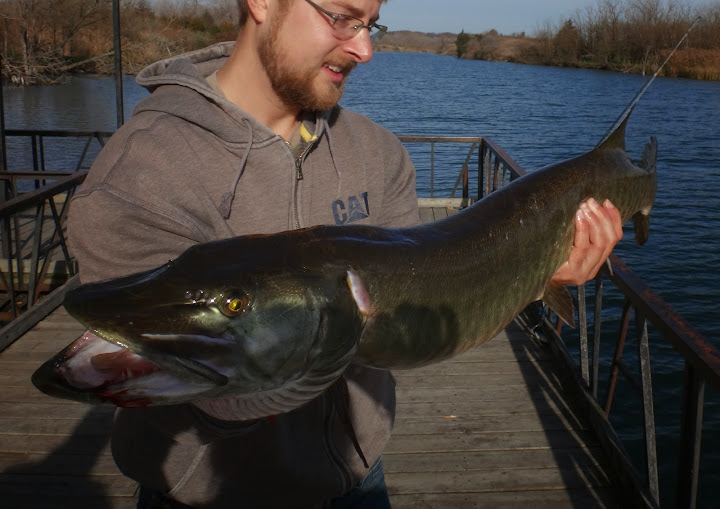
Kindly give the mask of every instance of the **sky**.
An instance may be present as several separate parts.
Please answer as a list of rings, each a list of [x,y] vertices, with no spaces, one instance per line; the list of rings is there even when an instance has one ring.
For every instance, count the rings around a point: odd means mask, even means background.
[[[462,30],[469,33],[480,33],[493,29],[505,35],[523,32],[531,35],[547,25],[555,26],[570,16],[578,9],[583,10],[589,6],[598,6],[598,0],[390,0],[380,8],[381,23],[388,26],[390,31],[399,30],[410,30],[424,32],[445,32],[458,33]],[[705,5],[719,0],[684,0],[691,5]]]

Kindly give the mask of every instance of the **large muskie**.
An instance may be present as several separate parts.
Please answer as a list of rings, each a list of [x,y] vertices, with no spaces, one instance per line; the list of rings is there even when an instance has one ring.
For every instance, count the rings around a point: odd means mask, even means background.
[[[569,322],[573,316],[572,302],[566,288],[547,285],[568,255],[573,241],[575,215],[580,203],[592,197],[599,201],[610,199],[620,211],[624,222],[632,217],[637,241],[642,244],[648,237],[648,217],[656,191],[656,140],[652,138],[637,166],[624,150],[625,121],[602,144],[584,155],[527,174],[457,214],[431,224],[399,229],[365,226],[320,226],[268,235],[250,235],[193,246],[172,262],[147,272],[81,286],[66,294],[65,309],[91,330],[39,368],[32,378],[37,387],[50,395],[88,402],[132,406],[168,404],[235,395],[249,419],[289,411],[312,399],[335,382],[351,362],[385,368],[412,368],[440,361],[490,340],[530,303],[541,298]]]

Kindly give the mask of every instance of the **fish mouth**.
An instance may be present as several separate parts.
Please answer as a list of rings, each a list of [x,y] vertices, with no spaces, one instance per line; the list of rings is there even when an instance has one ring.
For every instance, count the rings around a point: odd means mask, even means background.
[[[32,381],[42,392],[54,396],[97,404],[108,403],[122,407],[141,407],[171,399],[176,403],[178,396],[192,396],[229,383],[227,377],[195,359],[172,356],[153,355],[144,351],[140,354],[121,342],[105,336],[101,333],[88,330],[78,339],[43,365],[33,374]]]

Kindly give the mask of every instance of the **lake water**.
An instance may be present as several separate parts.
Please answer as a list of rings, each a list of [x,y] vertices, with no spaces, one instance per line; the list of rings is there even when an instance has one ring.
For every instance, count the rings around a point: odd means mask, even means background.
[[[528,171],[580,154],[594,146],[646,80],[641,76],[457,59],[426,54],[378,53],[371,62],[355,70],[341,104],[375,120],[397,134],[489,136]],[[658,78],[637,106],[627,128],[627,145],[630,155],[637,160],[650,135],[659,138],[659,190],[651,218],[650,240],[642,247],[635,246],[630,230],[616,251],[623,260],[716,346],[720,345],[720,203],[720,83]],[[109,78],[78,77],[59,87],[4,88],[7,128],[111,130],[115,129],[114,82]],[[671,504],[674,487],[674,460],[677,454],[679,398],[683,367],[680,358],[656,335],[651,336],[661,473],[661,495],[664,503]],[[708,387],[701,475],[701,507],[715,507],[720,479],[720,405],[717,394]],[[632,397],[614,407],[613,421],[635,454],[639,447],[636,406]],[[71,165],[81,148],[49,147],[48,168]],[[146,93],[128,76],[124,81],[126,116]],[[12,140],[8,143],[10,163],[26,158],[27,146]],[[456,169],[436,177],[440,185],[455,181]],[[427,194],[427,176],[419,175],[420,193]],[[613,345],[602,346],[605,370]]]

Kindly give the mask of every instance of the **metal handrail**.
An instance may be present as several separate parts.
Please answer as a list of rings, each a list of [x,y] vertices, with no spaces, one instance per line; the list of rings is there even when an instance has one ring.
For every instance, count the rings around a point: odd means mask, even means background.
[[[65,232],[65,221],[71,196],[76,188],[85,180],[86,172],[79,172],[68,176],[44,174],[43,178],[57,180],[36,190],[29,192],[0,204],[0,223],[1,231],[0,242],[4,256],[4,266],[0,267],[0,288],[5,296],[3,316],[10,323],[28,310],[40,299],[41,293],[51,290],[53,285],[46,283],[52,261],[57,262],[52,278],[65,281],[76,273],[75,265],[68,249]],[[15,179],[20,177],[11,173],[3,173],[0,178]]]
[[[31,143],[32,161],[32,169],[35,171],[46,171],[45,163],[46,159],[45,154],[45,138],[70,138],[85,139],[85,143],[82,151],[73,171],[88,170],[91,161],[87,161],[89,151],[93,141],[97,141],[100,147],[104,147],[106,141],[112,136],[113,132],[109,131],[62,130],[22,129],[9,129],[4,132],[6,138],[29,138]]]
[[[400,141],[407,144],[412,143],[430,143],[430,196],[435,198],[435,145],[439,143],[441,144],[454,143],[469,143],[471,146],[462,165],[454,186],[450,194],[450,198],[454,198],[460,185],[462,185],[462,199],[469,200],[469,164],[477,148],[482,144],[483,138],[479,137],[428,136],[415,135],[397,135]],[[478,159],[478,174],[481,174],[480,169],[481,163]]]
[[[651,324],[685,361],[685,377],[681,418],[680,453],[677,462],[677,486],[676,507],[693,509],[697,502],[704,396],[705,385],[709,385],[720,393],[720,351],[711,344],[667,303],[642,282],[640,278],[615,255],[611,255],[612,274],[605,269],[597,276],[594,294],[594,317],[592,366],[589,359],[587,312],[585,308],[585,286],[578,287],[578,299],[580,343],[579,350],[580,364],[566,356],[588,394],[599,404],[597,391],[600,359],[599,353],[602,309],[603,279],[608,278],[622,293],[626,300],[621,329],[616,339],[615,356],[608,383],[611,388],[620,373],[636,385],[643,405],[644,427],[643,434],[646,447],[646,487],[653,499],[652,503],[659,505],[658,461],[655,443],[655,425],[647,324]],[[527,173],[489,138],[483,138],[481,145],[481,183],[479,187],[485,195]],[[637,352],[640,380],[621,362],[623,347],[627,333],[630,307],[634,310],[636,319]],[[609,417],[614,391],[610,388],[603,406],[605,417]],[[546,330],[548,337],[560,337],[560,319],[555,325]]]

